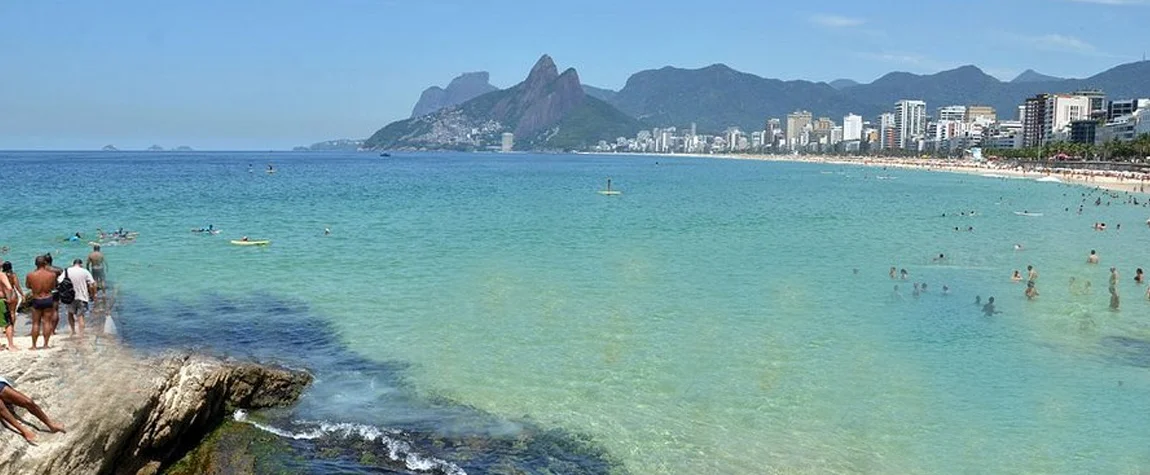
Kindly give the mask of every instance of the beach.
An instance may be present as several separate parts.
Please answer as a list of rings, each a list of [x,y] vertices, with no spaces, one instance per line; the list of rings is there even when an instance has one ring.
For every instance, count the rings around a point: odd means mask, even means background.
[[[1038,179],[1053,178],[1060,182],[1113,191],[1137,193],[1146,193],[1146,186],[1150,179],[1150,174],[1134,172],[1115,172],[1066,167],[1022,166],[1005,162],[1001,163],[963,159],[857,157],[839,157],[812,155],[715,154],[711,155],[697,154],[656,154],[652,156],[688,156],[702,158],[773,161],[822,164],[863,166],[972,174],[992,178]]]

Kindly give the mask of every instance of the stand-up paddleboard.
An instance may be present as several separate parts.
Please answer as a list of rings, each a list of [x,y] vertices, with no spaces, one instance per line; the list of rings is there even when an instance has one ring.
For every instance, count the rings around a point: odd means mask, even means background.
[[[606,189],[598,191],[599,194],[606,196],[616,196],[623,194],[619,191],[613,190],[611,188],[611,178],[607,178]]]
[[[241,246],[265,246],[270,244],[271,240],[251,240],[247,241],[239,240],[231,240],[230,243],[234,245]]]
[[[1039,213],[1023,212],[1015,211],[1014,214],[1018,216],[1031,217],[1041,217],[1045,215],[1043,213]]]

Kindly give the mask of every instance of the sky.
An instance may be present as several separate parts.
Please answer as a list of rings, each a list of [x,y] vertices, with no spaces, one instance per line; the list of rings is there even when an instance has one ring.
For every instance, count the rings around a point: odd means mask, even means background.
[[[105,0],[97,2],[54,0],[0,0],[0,149],[97,149],[110,143],[125,150],[186,145],[203,150],[272,150],[337,138],[364,138],[389,122],[407,117],[423,88],[445,84],[463,71],[491,71],[492,83],[503,88],[521,81],[541,54],[550,54],[561,68],[575,67],[586,84],[619,90],[634,72],[668,66],[696,68],[718,63],[765,77],[825,81],[845,77],[867,83],[890,71],[932,73],[971,63],[1007,81],[1027,68],[1062,77],[1087,77],[1122,63],[1140,60],[1150,45],[1144,30],[1150,18],[1150,0],[969,0],[962,2],[926,0],[825,0],[818,2],[743,0],[686,1],[584,0],[573,2],[529,0]]]

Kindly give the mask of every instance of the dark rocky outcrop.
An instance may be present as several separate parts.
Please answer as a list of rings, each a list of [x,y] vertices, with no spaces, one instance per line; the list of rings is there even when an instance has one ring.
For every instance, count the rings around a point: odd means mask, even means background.
[[[489,72],[481,71],[461,74],[450,82],[446,88],[441,88],[437,86],[433,86],[425,90],[413,108],[411,116],[413,118],[422,116],[436,112],[442,109],[460,104],[484,94],[498,90],[499,89],[489,83]]]
[[[59,473],[144,474],[157,473],[194,447],[235,408],[261,408],[293,404],[312,379],[304,372],[188,355],[170,356],[158,359],[138,357],[115,343],[105,341],[81,345],[59,340],[53,350],[15,352],[0,360],[0,373],[13,382],[16,388],[36,400],[41,407],[69,431],[64,434],[40,433],[34,446],[9,431],[0,432],[0,464],[7,473]],[[21,410],[17,415],[36,428],[39,422]],[[23,339],[23,347],[29,347],[28,339]]]

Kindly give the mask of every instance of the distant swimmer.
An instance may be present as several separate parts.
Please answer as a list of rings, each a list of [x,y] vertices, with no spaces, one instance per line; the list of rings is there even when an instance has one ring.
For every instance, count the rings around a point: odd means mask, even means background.
[[[904,299],[900,292],[899,286],[896,284],[894,288],[893,292],[891,296],[892,300],[899,301],[905,300]]]
[[[1028,272],[1027,279],[1030,283],[1036,281],[1039,276],[1038,272],[1033,265],[1028,265],[1027,268]]]
[[[921,285],[921,289],[922,293],[926,293],[928,288],[928,284],[926,283],[922,283]]]
[[[975,306],[981,306],[982,304],[981,296],[976,296],[974,303]]]
[[[245,235],[245,236],[242,237],[240,241],[245,242],[246,242],[250,241],[249,237]]]
[[[1036,288],[1034,280],[1027,283],[1027,287],[1024,294],[1030,301],[1038,297],[1039,293]]]
[[[1096,252],[1095,250],[1091,250],[1087,260],[1088,265],[1089,264],[1098,264],[1099,262],[1099,257]]]
[[[1014,270],[1011,280],[1016,283],[1021,281],[1024,279],[1023,278],[1020,271],[1018,270]]]
[[[943,285],[942,290],[942,294],[945,295],[950,295],[951,292],[949,287],[947,285]]]
[[[67,241],[72,242],[79,241],[83,239],[81,233],[77,231],[74,235],[70,236],[66,239]]]
[[[920,297],[921,293],[920,286],[918,283],[914,283],[913,286],[912,296],[916,299]]]
[[[1110,309],[1114,311],[1118,311],[1120,307],[1120,299],[1115,286],[1111,285],[1109,288],[1110,297]]]
[[[905,268],[900,270],[900,276],[901,280],[908,280],[909,276],[908,272]]]
[[[1024,247],[1020,244],[1016,243],[1015,245],[1014,243],[1014,250],[1017,252],[1023,251],[1024,249]]]
[[[330,228],[325,227],[324,230],[324,235],[331,235],[331,231]]]
[[[989,297],[986,304],[982,307],[982,311],[984,315],[988,317],[996,315],[1002,313],[995,308],[995,297]]]
[[[1136,272],[1134,279],[1137,284],[1142,284],[1144,281],[1144,275],[1143,270],[1142,268],[1138,268],[1137,267]]]
[[[894,280],[897,279],[897,275],[898,273],[896,267],[891,267],[889,271],[889,275],[890,279]]]
[[[933,259],[933,262],[940,263],[940,262],[944,262],[946,259],[945,255],[941,252],[937,257]]]
[[[1111,267],[1110,269],[1109,286],[1114,287],[1118,284],[1119,278],[1119,274],[1116,267]]]

